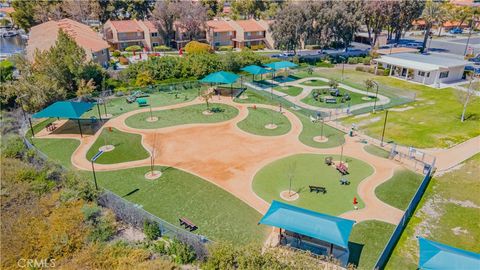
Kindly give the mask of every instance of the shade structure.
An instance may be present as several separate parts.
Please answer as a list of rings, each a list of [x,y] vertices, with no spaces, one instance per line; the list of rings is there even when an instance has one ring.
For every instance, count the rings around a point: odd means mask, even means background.
[[[454,269],[461,270],[480,269],[480,254],[460,249],[440,243],[436,242],[420,237],[419,238],[420,255],[418,267],[421,269],[441,270]]]
[[[273,200],[269,209],[260,221],[259,223],[280,228],[331,243],[346,249],[348,249],[348,240],[355,221],[350,220],[324,214],[280,202]]]
[[[39,112],[38,112],[31,116],[34,118],[59,118],[78,119],[87,111],[91,109],[94,105],[94,103],[84,102],[77,102],[59,101],[61,102],[56,102]]]
[[[297,67],[297,65],[296,64],[289,61],[281,61],[279,62],[273,62],[265,65],[265,66],[274,69],[272,70],[277,70],[286,68],[290,68]]]
[[[250,65],[240,69],[244,71],[245,71],[253,75],[260,75],[265,74],[273,72],[272,71],[256,65]]]
[[[220,71],[218,72],[212,73],[200,80],[200,82],[205,83],[230,84],[232,84],[236,82],[240,76],[236,74],[229,72],[224,71]]]

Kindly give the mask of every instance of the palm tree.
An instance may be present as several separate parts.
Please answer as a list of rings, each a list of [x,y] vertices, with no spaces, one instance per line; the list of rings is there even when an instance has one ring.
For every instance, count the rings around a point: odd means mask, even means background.
[[[437,2],[432,0],[428,0],[425,5],[421,18],[425,21],[425,34],[423,42],[421,51],[424,52],[430,32],[433,26],[433,25],[438,24],[438,23],[443,21],[445,16],[446,12],[444,8],[444,4],[440,2]]]

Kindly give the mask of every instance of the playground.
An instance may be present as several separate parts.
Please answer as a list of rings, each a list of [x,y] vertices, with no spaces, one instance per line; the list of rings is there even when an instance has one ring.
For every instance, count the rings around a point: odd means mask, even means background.
[[[39,117],[43,121],[32,128],[35,134],[31,140],[39,150],[66,167],[72,168],[91,179],[94,165],[99,186],[108,190],[166,221],[180,227],[179,219],[186,218],[197,226],[195,232],[215,241],[232,241],[240,243],[264,242],[271,231],[268,226],[256,225],[273,200],[283,201],[310,210],[354,220],[359,224],[370,220],[396,225],[403,214],[402,206],[389,202],[389,193],[396,192],[398,185],[381,185],[390,181],[402,167],[399,163],[365,149],[365,143],[351,134],[346,134],[299,110],[279,102],[279,97],[272,98],[257,89],[248,87],[246,91],[233,97],[229,93],[212,95],[207,101],[204,94],[196,96],[207,87],[187,89],[187,93],[161,92],[138,98],[133,102],[126,103],[127,96],[109,100],[102,106],[93,106],[82,115],[82,120],[58,120]],[[299,101],[315,87],[324,87],[325,80],[313,79],[301,79],[286,83],[303,90],[294,100]],[[104,115],[111,114],[108,119],[93,121],[91,117],[99,112]],[[398,196],[411,196],[416,187],[414,182],[409,189]],[[379,185],[383,187],[377,194],[376,189]]]

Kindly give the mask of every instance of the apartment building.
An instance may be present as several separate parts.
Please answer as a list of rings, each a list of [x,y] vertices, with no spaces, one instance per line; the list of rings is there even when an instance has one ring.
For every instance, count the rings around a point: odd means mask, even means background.
[[[206,35],[208,43],[213,47],[217,48],[220,46],[234,46],[234,42],[233,40],[236,36],[236,32],[234,28],[230,24],[225,21],[221,20],[211,20],[207,22],[207,31]]]
[[[207,22],[207,42],[214,47],[225,46],[232,46],[235,48],[251,47],[257,45],[264,45],[268,48],[273,48],[273,40],[269,32],[269,22],[261,20],[256,20],[252,19],[248,20],[237,20],[235,21],[227,19],[215,19]]]
[[[161,45],[163,41],[160,36],[158,30],[152,22],[145,20],[144,21],[133,19],[135,20],[108,20],[103,27],[103,31],[104,39],[113,47],[118,50],[123,50],[130,46],[137,45],[142,47],[149,51],[153,50],[154,47]]]

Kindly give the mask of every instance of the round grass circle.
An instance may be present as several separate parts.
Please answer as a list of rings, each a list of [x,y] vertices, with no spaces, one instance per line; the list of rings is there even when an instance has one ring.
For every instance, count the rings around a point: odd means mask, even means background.
[[[162,175],[161,171],[155,170],[154,171],[150,171],[145,174],[144,177],[149,180],[153,180],[158,179]]]
[[[299,194],[295,192],[291,192],[287,190],[280,192],[280,196],[283,200],[288,201],[294,201],[298,199],[299,199]]]

